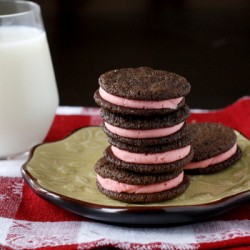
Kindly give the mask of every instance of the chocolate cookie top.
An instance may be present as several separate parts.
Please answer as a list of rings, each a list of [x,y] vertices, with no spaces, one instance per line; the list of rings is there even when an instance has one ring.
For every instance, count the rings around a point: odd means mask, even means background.
[[[191,139],[191,144],[194,150],[194,156],[193,161],[201,161],[218,155],[225,152],[231,148],[236,142],[236,135],[232,129],[224,125],[217,123],[209,123],[198,123],[188,124],[188,128],[190,133]]]
[[[149,67],[141,67],[137,68],[124,68],[120,69],[112,70],[101,75],[99,79],[99,84],[104,90],[110,94],[128,99],[153,101],[166,100],[179,97],[186,96],[190,91],[191,87],[189,82],[183,77],[174,73],[162,70],[155,70]]]

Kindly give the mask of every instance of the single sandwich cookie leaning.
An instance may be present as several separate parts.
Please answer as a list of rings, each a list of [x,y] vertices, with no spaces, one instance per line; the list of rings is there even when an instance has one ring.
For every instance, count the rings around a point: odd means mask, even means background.
[[[191,87],[189,82],[183,77],[171,72],[161,70],[157,70],[147,67],[141,67],[137,68],[124,68],[110,71],[101,75],[99,79],[99,89],[95,92],[94,97],[95,100],[98,105],[115,113],[147,116],[148,115],[160,115],[172,112],[182,107],[185,103],[185,97],[190,91]]]
[[[240,159],[242,155],[242,151],[237,144],[237,137],[232,129],[224,125],[217,123],[195,123],[187,125],[191,136],[191,144],[193,148],[194,152],[194,156],[191,162],[185,166],[185,171],[189,174],[209,174],[213,173],[218,172],[230,166]]]
[[[104,121],[103,126],[103,130],[107,135],[111,139],[118,141],[122,143],[129,144],[141,147],[149,145],[163,144],[175,142],[183,137],[188,135],[188,131],[186,127],[186,120],[190,113],[188,105],[184,105],[184,106],[174,112],[165,115],[157,116],[136,116],[117,114],[113,113],[106,109],[102,109],[101,112]]]
[[[134,203],[140,203],[159,202],[174,198],[180,195],[185,192],[189,185],[189,180],[182,170],[168,174],[141,174],[115,168],[117,167],[109,162],[103,157],[97,162],[95,166],[95,170],[97,174],[97,189],[105,195],[113,199],[118,200],[123,202]]]

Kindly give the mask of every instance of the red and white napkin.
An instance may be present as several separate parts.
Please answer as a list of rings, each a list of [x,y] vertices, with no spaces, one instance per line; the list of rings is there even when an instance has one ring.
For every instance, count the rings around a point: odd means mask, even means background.
[[[223,215],[211,219],[205,222],[174,227],[142,227],[131,227],[112,225],[98,222],[72,214],[42,199],[35,194],[22,179],[20,171],[21,165],[25,162],[27,157],[21,157],[8,161],[0,161],[0,250],[23,249],[92,249],[100,248],[139,249],[228,249],[245,249],[250,246],[250,202],[240,206]],[[250,97],[244,97],[224,109],[213,111],[193,110],[188,122],[197,121],[203,121],[220,122],[239,131],[250,139]],[[64,107],[60,107],[58,111],[51,129],[45,141],[56,141],[68,135],[73,131],[78,128],[90,125],[100,125],[101,121],[98,108]]]

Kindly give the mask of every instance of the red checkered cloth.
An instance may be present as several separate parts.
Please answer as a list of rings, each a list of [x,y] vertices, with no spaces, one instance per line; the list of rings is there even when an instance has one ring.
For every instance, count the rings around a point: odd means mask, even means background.
[[[21,157],[8,161],[0,161],[0,249],[94,249],[98,248],[139,249],[217,249],[225,248],[246,249],[250,244],[250,203],[244,204],[222,215],[205,222],[175,227],[163,227],[159,228],[145,227],[141,228],[112,225],[93,221],[89,219],[72,214],[38,197],[24,182],[20,173],[20,167],[26,159]],[[188,121],[204,121],[219,122],[234,128],[250,138],[250,97],[244,97],[231,105],[221,110],[211,111],[192,110],[192,113]],[[90,125],[98,125],[102,122],[97,108],[61,107],[55,118],[54,123],[45,141],[52,141],[59,140],[78,128]]]

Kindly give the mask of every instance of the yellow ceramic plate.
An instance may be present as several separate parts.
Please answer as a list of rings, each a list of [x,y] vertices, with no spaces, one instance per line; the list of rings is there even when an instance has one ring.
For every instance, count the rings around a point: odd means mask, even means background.
[[[243,156],[241,160],[229,168],[217,174],[190,176],[191,182],[190,186],[184,194],[172,200],[159,203],[141,204],[129,204],[110,199],[105,196],[98,191],[95,184],[95,174],[93,167],[96,161],[102,156],[104,148],[108,145],[107,138],[100,127],[87,127],[76,131],[70,136],[60,141],[56,142],[43,144],[34,148],[28,161],[22,168],[22,172],[23,176],[32,189],[39,195],[44,198],[53,202],[63,208],[83,216],[99,220],[108,222],[136,224],[170,224],[191,222],[223,213],[244,202],[250,198],[250,141],[237,132],[238,144],[241,148],[243,152]]]

